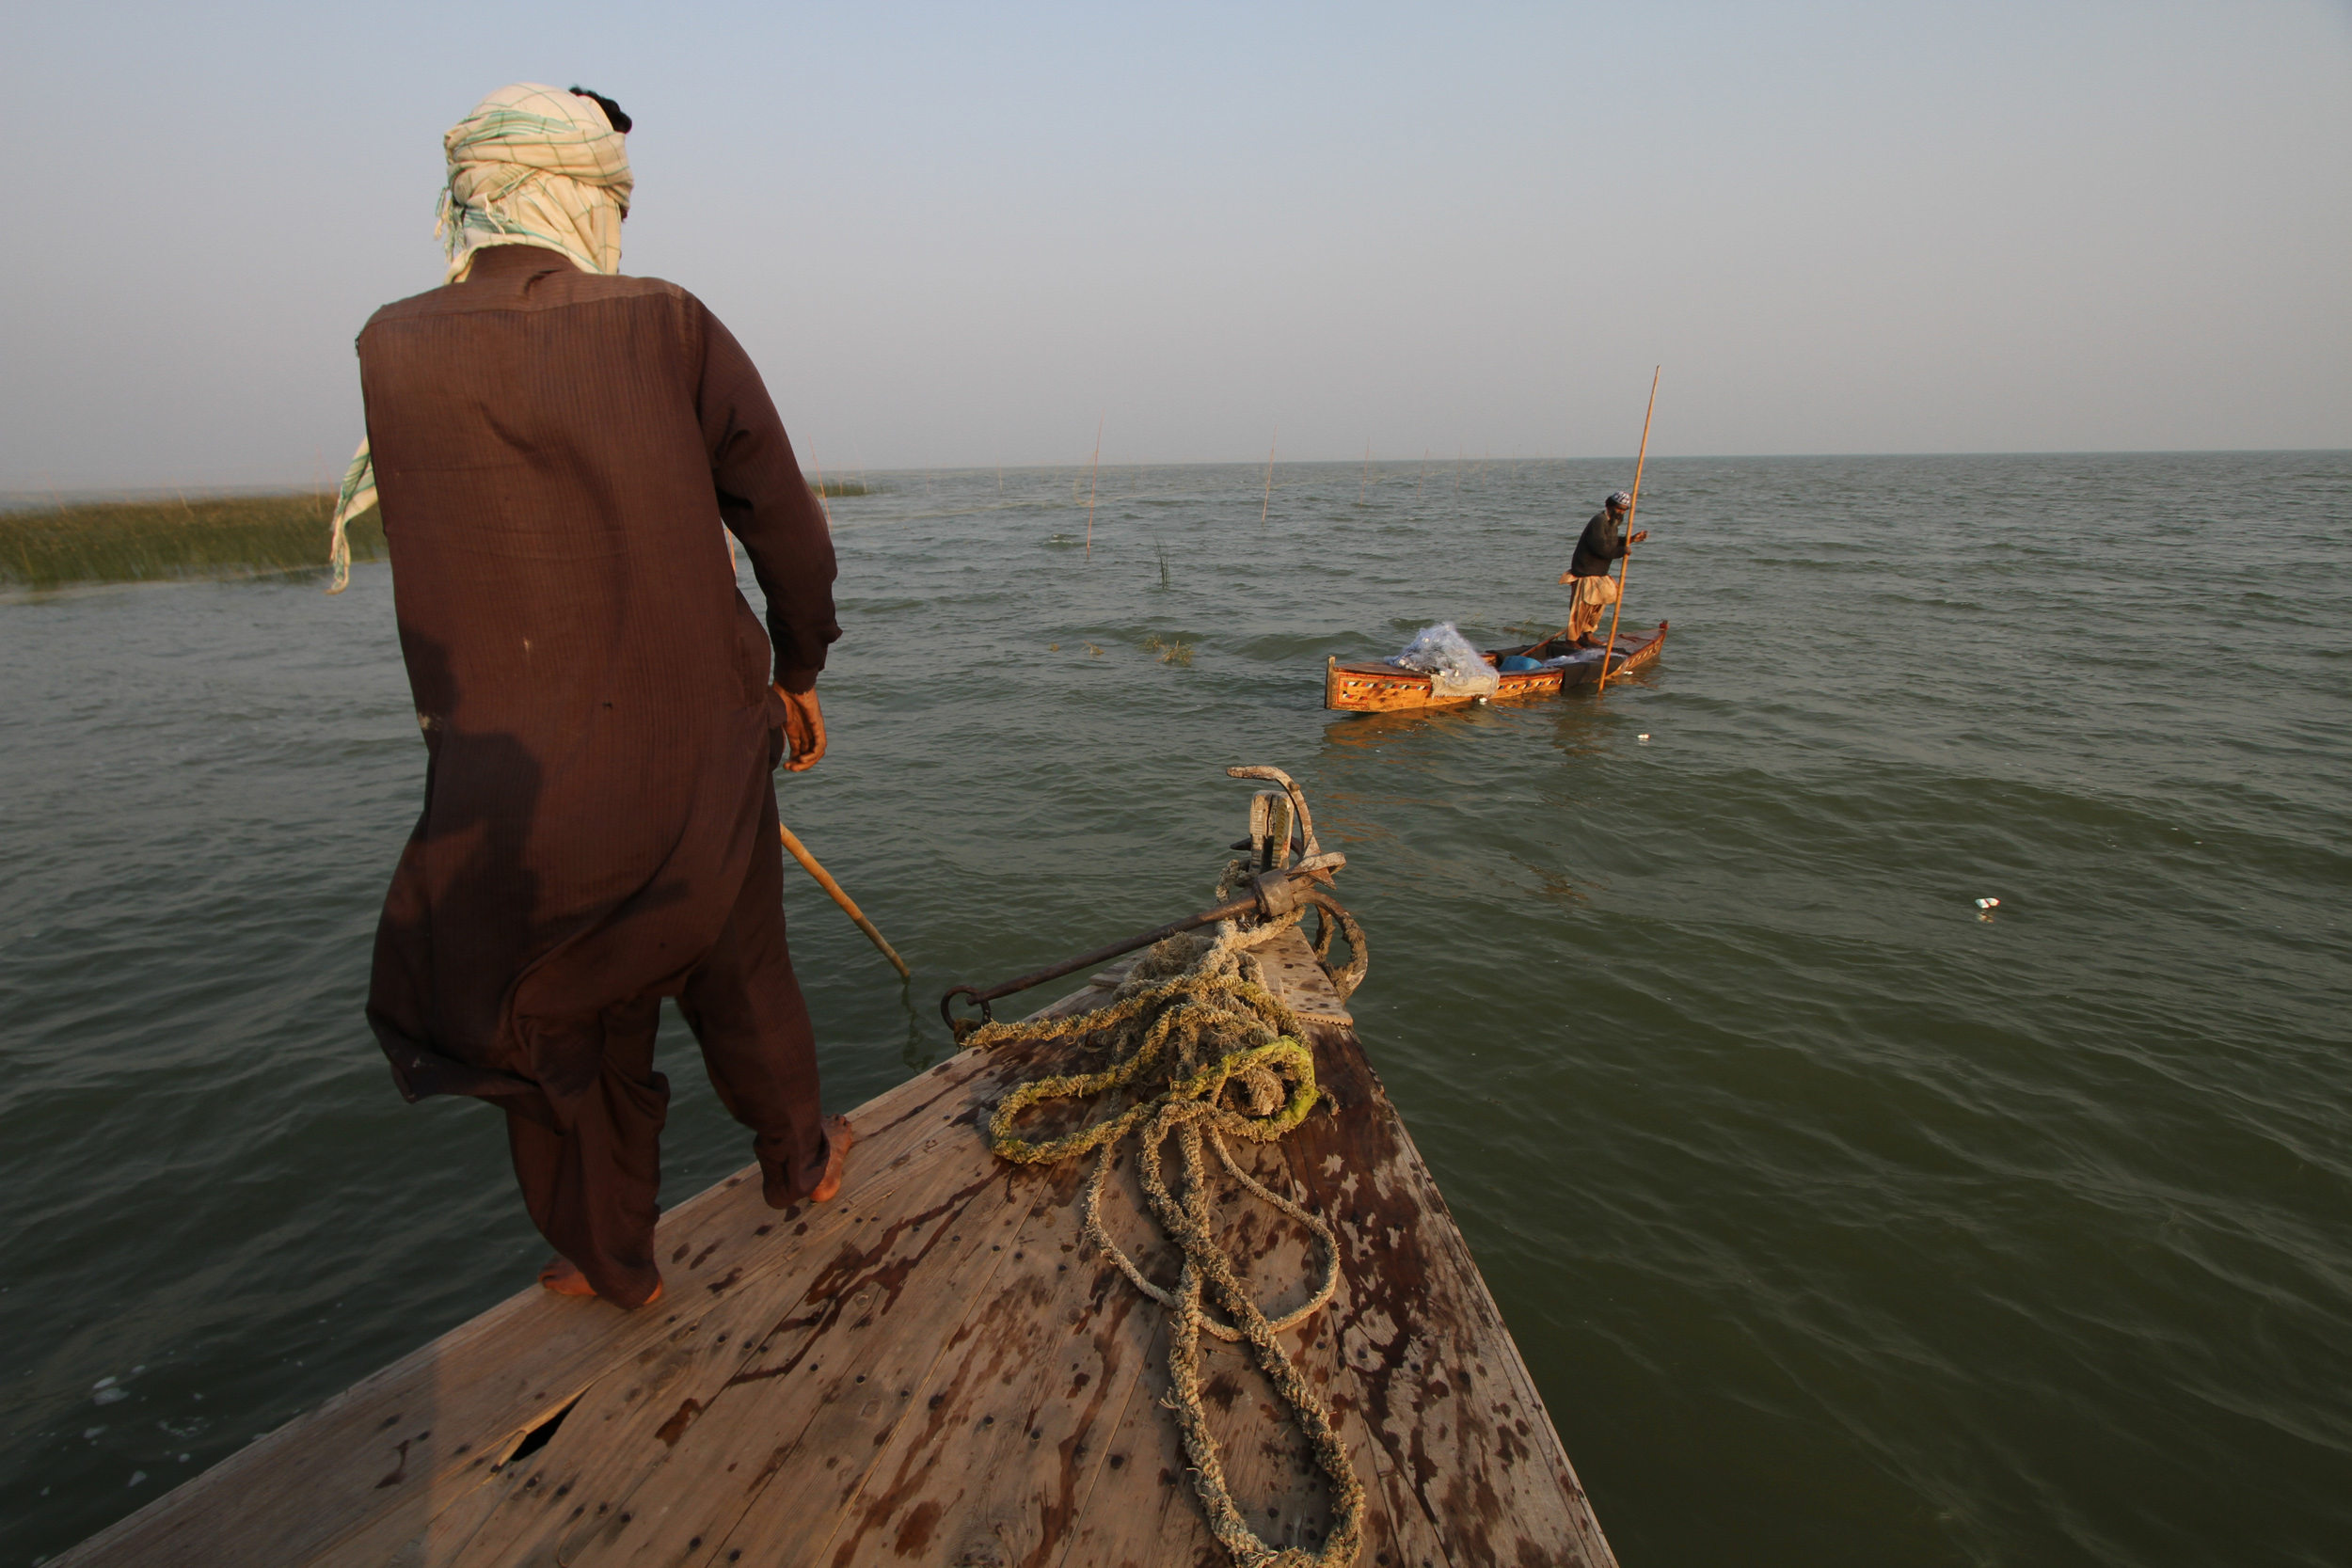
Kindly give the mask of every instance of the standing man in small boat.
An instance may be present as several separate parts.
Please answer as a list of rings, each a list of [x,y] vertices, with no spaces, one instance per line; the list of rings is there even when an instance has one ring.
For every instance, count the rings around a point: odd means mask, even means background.
[[[1612,562],[1628,555],[1630,546],[1646,538],[1645,529],[1627,538],[1620,532],[1633,500],[1625,490],[1610,493],[1603,509],[1588,521],[1573,552],[1570,567],[1558,579],[1561,584],[1573,584],[1574,591],[1568,632],[1578,647],[1599,647],[1596,632],[1604,607],[1618,600],[1620,586],[1610,574]]]
[[[786,948],[774,767],[813,768],[827,745],[815,681],[836,637],[830,535],[757,372],[727,330],[683,288],[616,274],[630,192],[626,114],[599,94],[522,84],[494,92],[445,136],[447,285],[376,311],[358,340],[369,436],[337,521],[373,481],[389,546],[401,644],[428,754],[423,812],[401,856],[379,924],[367,1016],[404,1096],[475,1095],[501,1107],[527,1211],[558,1253],[540,1275],[548,1289],[637,1307],[661,1293],[653,1246],[668,1084],[653,1064],[660,999],[675,997],[726,1109],[752,1129],[769,1205],[835,1193],[850,1137],[844,1118],[821,1118],[812,1028]],[[767,601],[766,633],[739,593],[723,524],[741,544]]]

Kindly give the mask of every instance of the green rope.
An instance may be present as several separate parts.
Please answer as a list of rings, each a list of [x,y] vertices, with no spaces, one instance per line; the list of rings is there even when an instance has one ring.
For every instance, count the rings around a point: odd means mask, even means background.
[[[1174,936],[1152,948],[1103,1007],[1076,1016],[983,1025],[967,1038],[975,1049],[1075,1037],[1109,1053],[1109,1064],[1099,1070],[1054,1075],[1019,1085],[999,1102],[989,1124],[993,1149],[1014,1164],[1056,1164],[1094,1151],[1098,1156],[1081,1199],[1084,1232],[1142,1292],[1172,1309],[1169,1399],[1213,1534],[1240,1568],[1343,1568],[1359,1554],[1367,1499],[1328,1408],[1278,1340],[1330,1301],[1338,1281],[1337,1239],[1325,1220],[1250,1177],[1233,1159],[1225,1141],[1274,1142],[1303,1122],[1320,1099],[1305,1029],[1293,1010],[1264,988],[1258,961],[1248,951],[1297,925],[1302,910],[1246,931],[1227,921],[1207,933]],[[1248,1345],[1251,1356],[1292,1414],[1331,1491],[1333,1521],[1320,1552],[1275,1547],[1255,1534],[1232,1497],[1203,1407],[1200,1342],[1203,1334]],[[1311,1299],[1279,1321],[1268,1320],[1211,1230],[1206,1148],[1240,1185],[1305,1227],[1319,1244],[1326,1266]],[[1112,1240],[1101,1221],[1103,1196],[1117,1148],[1131,1132],[1136,1135],[1137,1172],[1149,1209],[1184,1259],[1174,1290],[1155,1286]],[[1017,1131],[1023,1114],[1042,1103],[1119,1094],[1127,1103],[1060,1136],[1033,1141]],[[1324,912],[1317,958],[1328,950],[1336,914],[1354,950],[1347,971],[1336,977],[1350,991],[1367,963],[1361,932],[1335,901],[1317,899]],[[1164,1144],[1176,1139],[1184,1171],[1183,1191],[1171,1191],[1162,1173]],[[1219,1323],[1206,1310],[1211,1300],[1232,1322]]]

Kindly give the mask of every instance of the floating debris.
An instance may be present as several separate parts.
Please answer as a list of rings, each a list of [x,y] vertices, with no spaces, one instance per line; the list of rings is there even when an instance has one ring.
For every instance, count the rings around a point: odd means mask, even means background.
[[[1980,910],[1989,910],[1998,907],[2001,901],[1995,897],[1980,897],[1975,900],[1976,907]]]
[[[1645,744],[1649,742],[1653,736],[1648,733],[1643,733],[1638,736],[1638,741]]]

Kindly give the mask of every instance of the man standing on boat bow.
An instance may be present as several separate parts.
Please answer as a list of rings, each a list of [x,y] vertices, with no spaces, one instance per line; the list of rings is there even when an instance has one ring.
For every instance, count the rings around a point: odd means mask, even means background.
[[[1646,538],[1645,529],[1627,538],[1620,531],[1633,501],[1626,491],[1615,491],[1607,497],[1604,508],[1588,521],[1575,548],[1570,566],[1558,579],[1561,584],[1573,584],[1574,591],[1568,632],[1576,646],[1592,648],[1601,645],[1596,632],[1604,607],[1617,601],[1621,588],[1610,574],[1612,562],[1628,555],[1630,546]]]
[[[399,636],[428,755],[423,810],[398,863],[378,927],[367,1015],[404,1096],[471,1095],[500,1106],[528,1212],[558,1255],[540,1275],[548,1289],[637,1307],[662,1291],[653,1249],[668,1082],[653,1066],[660,999],[675,998],[725,1109],[751,1129],[770,1206],[834,1196],[850,1139],[846,1120],[821,1118],[812,1028],[786,946],[774,766],[812,768],[826,747],[815,681],[836,637],[830,534],[758,373],[727,330],[683,288],[616,274],[631,184],[619,106],[593,93],[520,83],[493,93],[445,136],[447,284],[377,311],[358,340],[370,441],[345,483],[346,512],[370,461],[390,553]],[[766,633],[739,591],[725,526],[746,553],[767,602]]]

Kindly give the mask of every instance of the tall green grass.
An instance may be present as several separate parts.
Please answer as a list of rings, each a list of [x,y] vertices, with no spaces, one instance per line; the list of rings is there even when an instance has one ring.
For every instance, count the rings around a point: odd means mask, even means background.
[[[0,515],[0,583],[39,590],[76,584],[287,575],[326,569],[333,499],[298,494],[79,505]],[[348,534],[354,560],[381,560],[386,549],[379,514],[373,510],[349,525]]]
[[[810,486],[819,495],[830,498],[865,496],[879,493],[861,481],[827,480]]]

